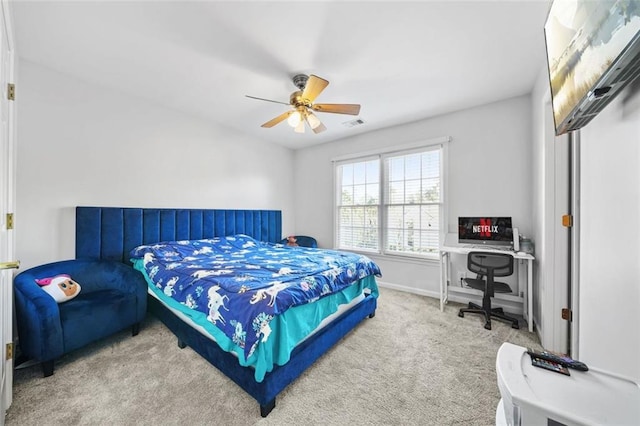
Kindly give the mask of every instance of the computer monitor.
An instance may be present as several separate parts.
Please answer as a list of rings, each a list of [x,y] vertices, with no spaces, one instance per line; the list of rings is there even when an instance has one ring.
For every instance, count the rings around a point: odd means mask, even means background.
[[[513,234],[512,221],[511,217],[458,217],[458,242],[462,244],[481,244],[507,246],[513,246]]]

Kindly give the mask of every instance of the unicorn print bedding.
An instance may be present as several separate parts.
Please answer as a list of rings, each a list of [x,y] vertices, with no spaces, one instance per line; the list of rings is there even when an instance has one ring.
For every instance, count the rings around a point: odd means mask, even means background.
[[[295,345],[309,335],[323,320],[337,311],[340,305],[350,302],[365,292],[377,297],[378,291],[374,276],[380,276],[380,268],[366,256],[340,251],[288,246],[258,241],[245,234],[207,239],[164,242],[136,247],[131,252],[131,260],[135,268],[142,272],[149,285],[149,291],[168,306],[181,312],[209,333],[223,350],[236,354],[240,365],[254,367],[256,381],[261,382],[274,365],[285,365]]]

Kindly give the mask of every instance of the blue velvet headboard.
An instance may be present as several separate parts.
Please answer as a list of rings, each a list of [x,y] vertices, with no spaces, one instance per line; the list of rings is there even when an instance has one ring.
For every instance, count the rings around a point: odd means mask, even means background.
[[[243,233],[261,241],[278,242],[282,237],[282,216],[280,210],[239,210],[193,209],[126,208],[112,207],[76,207],[76,259],[92,258],[114,260],[129,263],[129,251],[139,245],[171,240],[201,239]]]

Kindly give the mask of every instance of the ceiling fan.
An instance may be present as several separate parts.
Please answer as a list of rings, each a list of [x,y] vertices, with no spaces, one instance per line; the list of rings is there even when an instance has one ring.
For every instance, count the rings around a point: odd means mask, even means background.
[[[294,127],[296,133],[304,133],[305,127],[305,121],[316,134],[326,130],[326,128],[313,112],[319,112],[358,115],[360,110],[360,104],[314,104],[313,102],[317,97],[328,85],[329,81],[314,75],[297,74],[293,78],[293,84],[299,89],[291,94],[289,103],[277,101],[246,95],[246,97],[254,99],[290,105],[293,108],[264,123],[261,127],[270,128],[286,119],[290,126]]]

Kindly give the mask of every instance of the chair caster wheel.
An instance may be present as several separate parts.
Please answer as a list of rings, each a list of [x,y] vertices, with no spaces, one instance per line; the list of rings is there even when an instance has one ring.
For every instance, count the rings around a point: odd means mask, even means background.
[[[464,313],[463,312],[459,312],[458,315],[459,317],[464,318]]]
[[[519,324],[514,323],[513,325],[512,323],[512,328],[516,329],[520,329]]]
[[[491,323],[485,323],[484,328],[488,330],[491,330]]]

